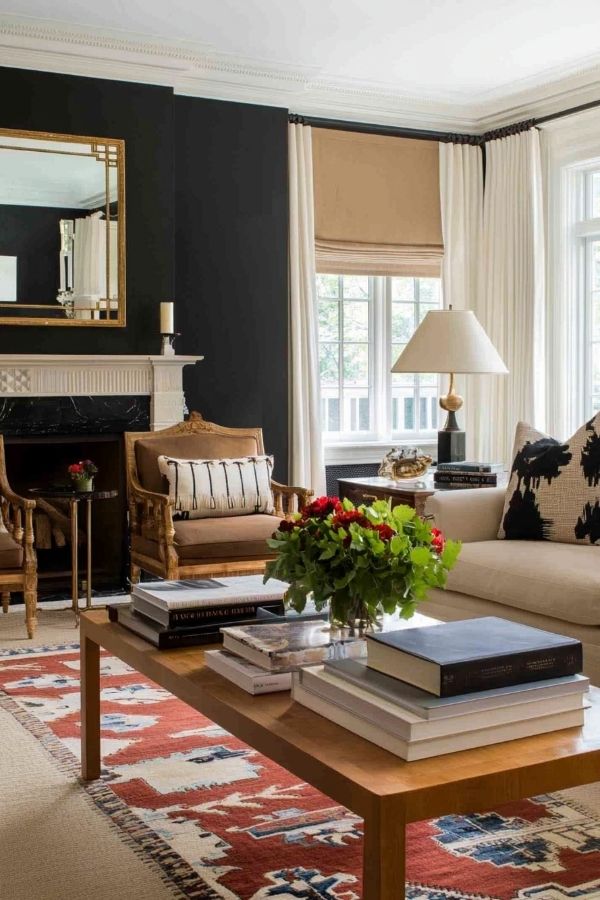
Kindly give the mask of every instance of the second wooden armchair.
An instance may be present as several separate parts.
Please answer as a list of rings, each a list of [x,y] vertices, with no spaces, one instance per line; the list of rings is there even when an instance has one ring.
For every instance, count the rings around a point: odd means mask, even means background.
[[[264,455],[263,437],[261,428],[229,428],[205,421],[198,413],[192,413],[189,420],[161,431],[125,433],[132,583],[138,581],[141,569],[162,578],[177,579],[262,572],[266,561],[273,557],[266,543],[282,518],[306,504],[312,495],[310,489],[290,487],[271,481],[275,509],[273,514],[256,513],[248,515],[177,520],[158,463],[158,457],[162,455],[183,459],[217,459]]]

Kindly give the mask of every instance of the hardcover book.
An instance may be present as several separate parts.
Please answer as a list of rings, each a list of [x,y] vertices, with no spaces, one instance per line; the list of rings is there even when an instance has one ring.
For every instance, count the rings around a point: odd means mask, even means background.
[[[344,656],[354,658],[364,656],[366,652],[365,640],[361,638],[348,638],[340,640],[323,622],[314,622],[292,621],[283,623],[266,623],[262,625],[233,626],[222,628],[224,649],[244,658],[267,670],[274,671],[289,671],[303,666],[321,663],[326,659]]]
[[[584,705],[584,691],[545,698],[541,700],[477,711],[462,710],[462,713],[454,716],[428,720],[398,705],[337,677],[323,666],[302,669],[299,675],[301,685],[320,697],[407,741],[415,741],[448,736],[529,720],[552,714],[567,713],[582,709]]]
[[[136,593],[132,593],[132,603],[135,611],[167,628],[186,628],[213,623],[215,628],[226,623],[232,623],[239,620],[252,618],[256,613],[257,608],[267,609],[277,615],[283,615],[285,611],[283,600],[256,599],[248,601],[181,609],[168,609]]]
[[[434,483],[456,483],[463,482],[471,484],[486,484],[497,485],[497,473],[479,473],[452,471],[454,472],[436,472],[434,476]]]
[[[503,471],[503,467],[502,463],[485,463],[474,461],[459,461],[455,462],[441,462],[437,464],[437,472],[454,472],[458,471],[462,472],[483,473],[497,473]]]
[[[204,657],[206,666],[215,671],[244,690],[253,695],[291,690],[291,672],[268,672],[245,659],[236,656],[224,650],[207,650]]]
[[[485,617],[445,623],[423,628],[412,628],[391,632],[367,635],[367,664],[371,668],[414,685],[441,697],[447,697],[527,682],[578,674],[582,668],[582,645],[578,640],[495,617]]]
[[[133,632],[159,649],[170,649],[207,644],[217,644],[222,642],[222,635],[218,624],[210,623],[189,628],[169,629],[150,619],[135,612],[130,604],[120,604],[107,607],[110,620],[117,622],[128,630]],[[268,610],[259,608],[254,616],[246,618],[241,624],[254,624],[259,621],[271,621],[271,616]]]
[[[286,582],[272,579],[264,585],[262,575],[221,578],[217,581],[213,579],[206,579],[182,581],[159,581],[138,583],[132,586],[132,597],[141,597],[164,610],[177,611],[192,609],[217,609],[221,607],[252,604],[259,605],[264,602],[282,600],[289,586]]]
[[[349,740],[354,735],[365,739],[407,761],[412,761],[494,744],[566,728],[583,726],[584,710],[580,708],[568,712],[545,715],[532,720],[521,721],[473,731],[417,741],[407,741],[372,723],[360,716],[329,701],[306,689],[300,682],[298,673],[294,673],[292,684],[292,699],[330,721],[350,731]]]
[[[382,699],[393,703],[426,720],[460,716],[476,712],[484,712],[507,706],[513,706],[571,694],[579,695],[589,690],[589,680],[583,674],[526,683],[450,697],[440,697],[406,682],[401,681],[368,667],[365,659],[325,660],[324,667],[325,671]]]

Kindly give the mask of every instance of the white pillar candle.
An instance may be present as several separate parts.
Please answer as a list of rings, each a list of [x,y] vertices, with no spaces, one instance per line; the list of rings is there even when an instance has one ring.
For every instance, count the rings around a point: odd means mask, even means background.
[[[174,302],[160,302],[160,330],[161,334],[174,334]]]

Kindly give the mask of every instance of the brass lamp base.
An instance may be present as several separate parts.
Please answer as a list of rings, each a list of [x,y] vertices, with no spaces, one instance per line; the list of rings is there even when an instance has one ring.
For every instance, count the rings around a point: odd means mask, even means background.
[[[447,394],[439,398],[440,407],[448,413],[443,429],[438,432],[438,462],[456,462],[465,460],[465,433],[459,427],[456,417],[456,412],[463,406],[463,398],[455,390],[454,373],[450,373],[450,380]]]

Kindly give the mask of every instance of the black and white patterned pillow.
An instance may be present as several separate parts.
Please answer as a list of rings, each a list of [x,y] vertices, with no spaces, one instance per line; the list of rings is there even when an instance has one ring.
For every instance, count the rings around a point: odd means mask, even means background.
[[[159,471],[167,478],[169,485],[169,496],[178,519],[186,519],[247,515],[257,513],[273,514],[274,502],[271,486],[271,478],[274,461],[272,456],[265,455],[232,459],[179,459],[166,456],[158,456]]]
[[[600,538],[600,412],[576,431],[572,437],[562,443],[523,423],[517,424],[512,466],[498,538],[510,539],[543,540],[565,543],[596,543]]]

